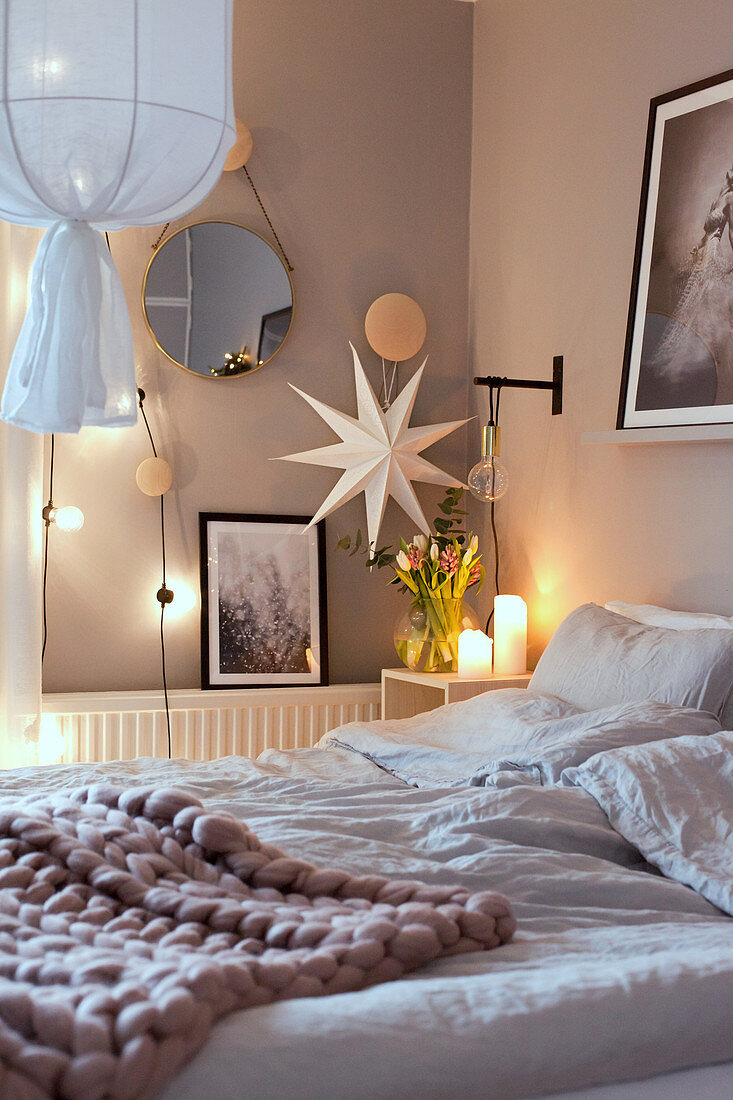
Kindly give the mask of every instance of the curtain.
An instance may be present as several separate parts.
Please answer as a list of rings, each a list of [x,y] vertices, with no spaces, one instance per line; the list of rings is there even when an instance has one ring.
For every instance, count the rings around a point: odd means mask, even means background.
[[[43,437],[0,421],[0,767],[7,768],[38,762],[41,700],[41,651],[42,619],[41,602],[43,522],[41,516],[43,502],[42,495]],[[38,230],[0,222],[0,379],[4,379],[26,309],[28,278],[40,235]]]

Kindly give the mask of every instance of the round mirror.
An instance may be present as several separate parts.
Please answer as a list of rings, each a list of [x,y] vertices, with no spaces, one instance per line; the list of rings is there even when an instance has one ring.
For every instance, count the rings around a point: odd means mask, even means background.
[[[142,296],[145,319],[155,343],[174,363],[196,374],[214,379],[247,375],[265,365],[281,348],[291,328],[293,309],[293,288],[289,273],[276,251],[258,233],[232,222],[206,221],[189,225],[169,237],[154,253],[143,280]]]

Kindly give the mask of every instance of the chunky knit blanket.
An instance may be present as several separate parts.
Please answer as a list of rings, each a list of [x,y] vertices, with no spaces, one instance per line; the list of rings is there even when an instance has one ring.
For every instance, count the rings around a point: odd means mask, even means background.
[[[0,1096],[16,1100],[117,1098],[125,1100],[151,1095],[203,1044],[214,1020],[233,1010],[278,1000],[350,991],[397,977],[441,955],[492,948],[511,939],[515,926],[507,901],[499,895],[374,876],[354,877],[340,870],[317,868],[259,841],[244,823],[226,814],[207,812],[198,800],[179,790],[128,789],[96,784],[66,795],[0,802]]]

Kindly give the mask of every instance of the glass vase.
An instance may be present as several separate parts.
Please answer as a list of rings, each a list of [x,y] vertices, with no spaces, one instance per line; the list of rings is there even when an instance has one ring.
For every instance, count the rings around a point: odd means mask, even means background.
[[[415,600],[407,611],[402,614],[396,623],[393,636],[397,654],[404,665],[411,670],[425,672],[456,672],[458,665],[458,637],[462,630],[469,629],[478,629],[480,624],[475,612],[465,600],[452,598],[444,599],[439,598],[429,600]]]

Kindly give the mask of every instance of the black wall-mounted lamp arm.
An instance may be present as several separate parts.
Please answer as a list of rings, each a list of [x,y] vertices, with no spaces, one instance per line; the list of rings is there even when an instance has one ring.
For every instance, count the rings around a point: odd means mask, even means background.
[[[552,415],[558,415],[562,413],[563,380],[563,356],[553,356],[553,377],[551,381],[520,379],[514,379],[498,376],[473,377],[474,385],[491,387],[495,389],[502,388],[518,388],[552,390]]]

